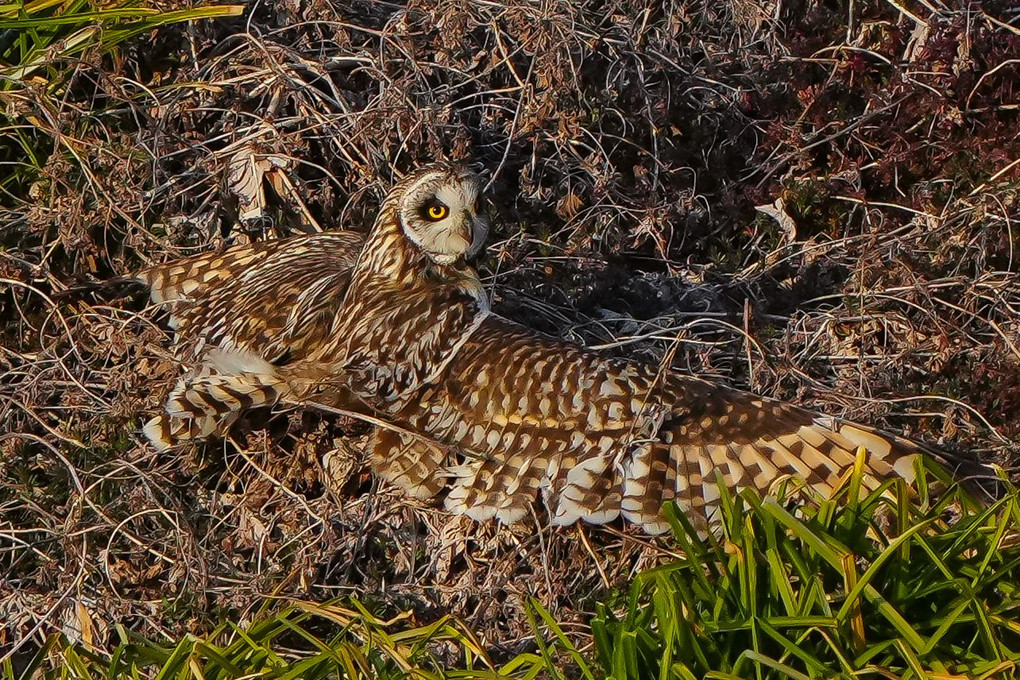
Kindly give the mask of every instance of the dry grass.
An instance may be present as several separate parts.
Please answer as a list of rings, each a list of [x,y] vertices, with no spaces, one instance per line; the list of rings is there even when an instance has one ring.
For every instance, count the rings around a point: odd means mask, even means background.
[[[6,93],[5,159],[13,147],[9,126],[32,127],[39,152],[3,194],[0,226],[0,603],[0,655],[22,651],[57,629],[102,647],[114,622],[165,639],[208,628],[227,611],[244,619],[266,595],[300,595],[319,599],[354,591],[383,608],[413,608],[423,619],[453,612],[508,653],[530,644],[522,602],[534,594],[562,621],[583,621],[599,598],[665,549],[609,532],[496,529],[414,506],[373,483],[355,452],[359,427],[327,416],[291,414],[234,441],[160,456],[142,444],[136,429],[156,409],[177,370],[160,317],[134,290],[109,289],[73,298],[55,295],[69,287],[232,241],[337,225],[365,229],[383,192],[397,174],[436,157],[470,158],[489,174],[498,224],[483,272],[501,314],[611,351],[654,359],[832,413],[896,429],[955,451],[1013,467],[1020,448],[1020,288],[1018,284],[1020,15],[1006,2],[953,4],[708,2],[484,2],[439,10],[430,2],[309,2],[261,3],[246,17],[165,29],[129,43],[116,58],[81,57],[68,84],[53,92],[30,84]],[[243,162],[266,170],[267,205],[251,205],[230,175]]]

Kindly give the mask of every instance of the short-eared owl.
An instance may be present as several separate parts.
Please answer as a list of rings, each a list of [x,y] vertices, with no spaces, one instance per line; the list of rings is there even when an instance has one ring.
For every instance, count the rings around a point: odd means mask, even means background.
[[[459,165],[426,166],[396,186],[386,199],[354,270],[345,300],[325,339],[303,359],[278,368],[243,354],[221,360],[206,379],[176,392],[167,408],[178,418],[215,418],[241,404],[267,404],[283,397],[290,401],[324,401],[380,416],[398,428],[377,428],[371,442],[373,466],[380,475],[415,496],[427,499],[445,490],[446,508],[476,518],[518,522],[541,495],[554,524],[610,522],[619,515],[655,534],[668,528],[659,510],[672,499],[698,523],[711,517],[720,500],[719,478],[731,491],[750,486],[764,492],[783,477],[797,477],[826,494],[852,469],[858,447],[866,448],[869,485],[892,475],[913,479],[912,461],[921,449],[905,439],[642,363],[605,357],[493,315],[475,272],[464,260],[480,249],[488,227],[479,205],[479,182]]]

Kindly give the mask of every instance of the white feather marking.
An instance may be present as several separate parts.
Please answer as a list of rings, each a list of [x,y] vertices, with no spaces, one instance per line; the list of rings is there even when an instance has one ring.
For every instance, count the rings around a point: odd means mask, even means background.
[[[565,480],[568,485],[573,485],[585,489],[591,488],[597,477],[603,473],[608,465],[609,461],[606,457],[600,456],[595,456],[578,462],[572,469],[568,471]]]
[[[638,498],[634,496],[625,496],[621,501],[620,508],[626,518],[631,521],[638,523],[635,519],[636,515],[642,508],[642,504]]]
[[[574,524],[583,515],[579,508],[575,503],[565,502],[561,499],[557,506],[555,513],[550,519],[550,523],[555,526],[568,526]]]
[[[485,521],[493,519],[496,515],[497,511],[495,507],[486,503],[481,503],[465,509],[461,513],[476,521]]]
[[[507,524],[513,524],[522,521],[526,514],[526,508],[517,503],[514,503],[500,508],[496,513],[496,519],[502,523]]]
[[[462,483],[458,483],[450,489],[444,501],[445,508],[450,512],[456,514],[465,514],[466,510],[465,500],[468,493],[468,487]]]
[[[710,455],[706,455],[702,454],[698,456],[698,461],[701,472],[702,480],[702,492],[706,505],[710,506],[716,503],[721,497],[716,478],[716,465]]]
[[[590,512],[582,518],[586,523],[597,525],[605,524],[613,521],[619,517],[621,511],[619,506],[606,507],[599,511]]]
[[[892,445],[890,441],[874,433],[858,427],[848,424],[842,424],[836,431],[851,442],[856,446],[864,446],[872,455],[883,459],[889,456],[892,450]]]
[[[655,519],[645,519],[641,524],[644,531],[650,535],[660,535],[670,530],[670,524],[661,518]]]
[[[150,442],[157,451],[164,452],[170,449],[173,443],[164,436],[162,424],[165,417],[161,415],[153,418],[146,422],[142,430],[143,434]]]
[[[241,350],[214,348],[209,351],[204,358],[206,364],[212,368],[217,373],[225,374],[248,373],[269,377],[276,377],[276,368],[264,359],[253,353]]]

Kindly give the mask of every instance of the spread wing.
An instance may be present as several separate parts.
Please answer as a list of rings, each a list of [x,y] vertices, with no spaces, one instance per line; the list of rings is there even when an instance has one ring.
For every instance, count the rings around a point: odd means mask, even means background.
[[[450,510],[479,519],[496,518],[508,522],[519,521],[541,493],[554,523],[605,523],[620,516],[654,534],[669,529],[660,508],[673,500],[700,526],[714,517],[721,498],[719,481],[732,492],[751,487],[766,495],[783,478],[796,477],[826,496],[841,484],[853,467],[858,446],[867,450],[864,485],[872,489],[889,476],[913,477],[913,460],[922,449],[910,441],[863,426],[824,417],[793,405],[763,398],[637,362],[608,359],[490,315],[451,363],[443,381],[407,402],[404,414],[412,429],[424,432],[465,454],[445,503]],[[439,458],[417,455],[413,461],[389,466],[415,474],[392,475],[400,484],[429,478],[420,468]]]

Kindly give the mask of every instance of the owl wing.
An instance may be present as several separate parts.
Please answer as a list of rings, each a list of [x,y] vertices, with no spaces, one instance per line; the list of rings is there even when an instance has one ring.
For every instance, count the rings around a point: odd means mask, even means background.
[[[824,495],[832,492],[852,469],[859,445],[867,451],[865,485],[871,489],[890,476],[913,478],[912,460],[922,449],[911,441],[860,425],[820,416],[801,408],[630,361],[611,360],[491,316],[457,355],[441,385],[430,388],[407,409],[411,426],[466,452],[463,464],[453,471],[457,478],[446,500],[448,509],[479,519],[494,517],[509,522],[521,519],[541,492],[555,524],[569,524],[581,519],[593,523],[609,522],[620,516],[654,534],[669,529],[660,511],[666,502],[675,501],[700,526],[712,521],[721,498],[720,483],[732,492],[751,487],[766,495],[784,478],[797,477]]]
[[[183,441],[222,435],[244,410],[273,404],[294,390],[273,365],[299,359],[328,335],[346,292],[363,239],[358,233],[330,232],[235,247],[221,253],[208,253],[154,267],[139,273],[137,279],[152,286],[152,301],[169,305],[179,353],[192,366],[169,395],[165,413],[151,419],[142,429],[159,450]],[[307,382],[307,377],[299,375],[298,386]]]
[[[721,499],[721,485],[732,495],[744,488],[752,488],[765,496],[774,491],[777,483],[785,479],[797,479],[827,498],[845,482],[853,468],[859,446],[866,451],[863,487],[874,490],[883,480],[899,476],[910,482],[914,479],[914,459],[927,450],[907,439],[866,426],[818,414],[791,404],[768,399],[687,376],[673,374],[666,376],[655,400],[670,407],[654,439],[634,446],[617,475],[618,503],[623,516],[654,534],[669,529],[661,514],[662,505],[671,500],[687,511],[696,526],[716,517]],[[566,516],[583,512],[583,507],[567,511]]]
[[[290,354],[302,355],[326,337],[346,294],[351,272],[363,242],[362,235],[351,232],[328,232],[234,247],[222,253],[206,253],[141,271],[136,278],[151,286],[153,302],[169,305],[178,344],[187,358],[196,359],[211,347],[249,352],[272,362],[278,361]]]
[[[150,287],[152,301],[157,304],[184,302],[194,300],[226,280],[234,277],[283,248],[289,242],[297,238],[238,245],[221,252],[211,252],[178,259],[141,270],[132,277]]]

